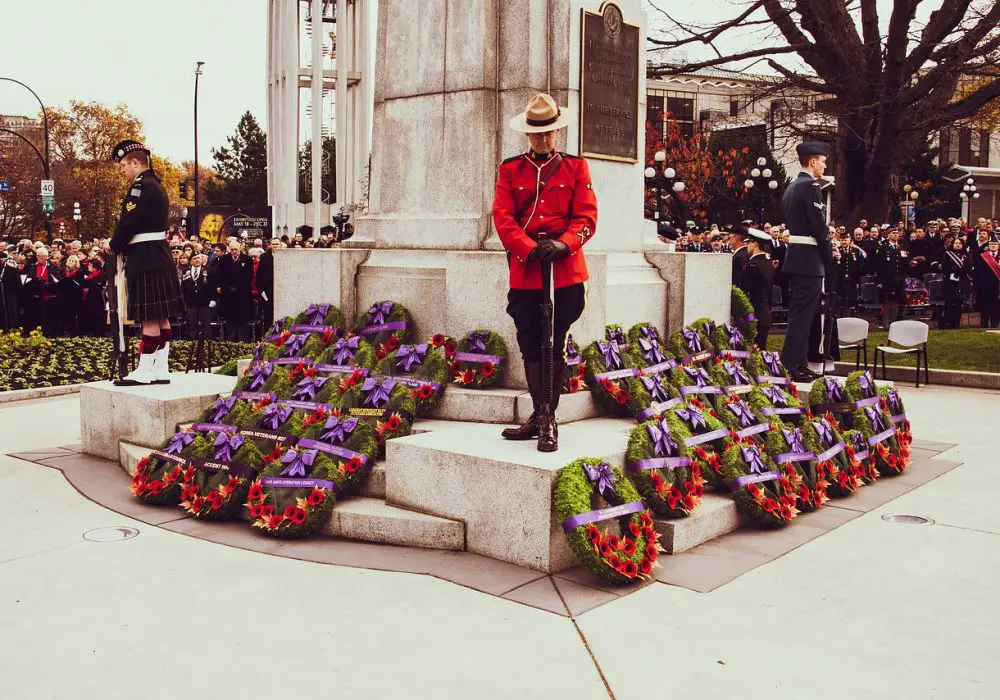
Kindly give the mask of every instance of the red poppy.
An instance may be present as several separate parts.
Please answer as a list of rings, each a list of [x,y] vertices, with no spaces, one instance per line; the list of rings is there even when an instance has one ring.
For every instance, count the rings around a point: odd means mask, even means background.
[[[642,527],[648,527],[652,525],[652,519],[648,512],[643,512],[640,517]]]
[[[766,512],[771,513],[775,512],[778,508],[778,503],[774,499],[770,498],[766,498],[762,503],[762,507]]]
[[[324,346],[328,346],[332,341],[333,337],[333,333],[332,329],[328,329],[322,334],[321,341]]]
[[[461,380],[463,384],[468,385],[472,384],[475,379],[476,374],[475,370],[465,370],[461,375]]]
[[[321,505],[324,501],[326,497],[324,491],[320,489],[315,489],[308,495],[307,501],[310,506],[317,506]]]
[[[650,575],[652,567],[652,562],[648,559],[643,559],[639,567],[639,569],[643,575]]]
[[[227,490],[231,491],[237,488],[239,484],[239,479],[236,477],[230,476],[227,481],[226,486]]]
[[[263,508],[259,505],[252,505],[249,511],[251,518],[256,519],[261,517]]]
[[[220,497],[210,499],[210,506],[212,511],[217,511],[223,506],[224,502],[220,495]]]
[[[789,506],[783,506],[780,510],[780,515],[783,520],[790,520],[792,517],[792,512]]]
[[[264,517],[271,517],[274,513],[274,507],[270,504],[261,506],[261,515]]]
[[[624,572],[627,577],[633,578],[638,575],[638,568],[635,563],[631,561],[627,561],[624,565]]]
[[[673,486],[670,491],[670,495],[676,498],[681,498],[683,494],[677,486]]]
[[[655,544],[650,543],[646,545],[644,552],[646,557],[650,559],[654,559],[658,556],[658,551]]]
[[[376,359],[380,361],[384,359],[387,355],[385,348],[379,347],[376,351]]]
[[[621,560],[617,555],[612,553],[607,558],[607,562],[609,566],[616,569],[621,564]]]
[[[482,376],[487,378],[492,377],[495,371],[495,365],[491,362],[487,362],[482,365],[481,372]]]
[[[434,395],[434,389],[428,384],[422,384],[416,391],[417,398],[422,400],[426,400],[430,398]]]
[[[137,463],[137,472],[144,472],[148,468],[150,461],[149,457],[144,457]]]
[[[759,495],[760,491],[759,487],[755,484],[752,483],[747,486],[747,490],[755,499]]]
[[[636,542],[630,539],[625,539],[622,549],[623,554],[630,557],[634,555],[636,550]]]
[[[148,483],[148,488],[151,494],[155,496],[161,493],[164,485],[162,481],[158,480],[153,480]]]
[[[615,549],[619,548],[620,541],[619,537],[615,534],[610,534],[608,538],[610,546]]]
[[[593,526],[589,526],[587,530],[587,537],[591,543],[597,543],[600,538],[600,533],[598,529]]]
[[[457,346],[454,341],[449,341],[445,346],[445,353],[446,357],[450,358],[454,357],[457,351]]]
[[[260,482],[256,482],[251,485],[249,493],[249,499],[253,501],[261,499],[263,496],[263,491]],[[275,448],[277,452],[279,448]],[[274,452],[271,453],[273,456]],[[279,455],[280,457],[280,450]]]
[[[446,340],[446,335],[438,333],[432,337],[432,345],[435,347],[439,347],[444,344]]]
[[[308,515],[304,509],[296,507],[293,512],[292,516],[290,518],[295,525],[300,526],[306,522]]]
[[[694,500],[691,496],[686,496],[681,500],[685,510],[691,511],[695,509],[696,504]]]
[[[297,509],[297,506],[293,505],[289,505],[284,512],[284,517],[291,518],[294,513]]]
[[[629,393],[622,391],[615,397],[618,405],[627,405],[630,399]]]
[[[704,460],[707,458],[707,453],[704,449],[700,447],[696,447],[695,452],[696,455],[699,459]]]
[[[399,344],[399,341],[396,335],[394,334],[387,340],[385,344],[385,348],[390,352],[396,350]]]
[[[362,465],[361,459],[358,457],[353,457],[346,463],[345,468],[348,472],[348,473],[353,474],[357,472],[361,469]]]
[[[695,489],[694,495],[699,498],[703,496],[704,492],[704,489],[702,485],[698,485]]]
[[[793,501],[792,498],[786,495],[781,495],[778,500],[781,505],[792,505]]]
[[[602,387],[605,391],[610,393],[616,388],[614,383],[610,380],[606,378],[602,378],[600,382]]]
[[[807,485],[803,484],[798,491],[798,495],[801,500],[810,501],[811,497],[811,490]]]
[[[637,537],[641,534],[641,529],[639,525],[634,522],[630,522],[629,529],[633,537]]]
[[[796,469],[791,465],[786,465],[785,472],[788,478],[795,478],[797,474]]]
[[[689,481],[685,481],[682,487],[685,493],[688,494],[692,493],[694,490],[694,486],[693,482]]]
[[[206,498],[198,496],[191,502],[191,506],[193,510],[198,511],[202,510],[205,503]]]
[[[571,377],[568,381],[568,388],[570,393],[575,393],[581,390],[581,382],[579,377]]]
[[[267,527],[272,530],[277,529],[283,520],[283,517],[279,515],[271,515],[268,519],[267,523]]]
[[[394,432],[400,428],[401,424],[401,420],[399,416],[393,413],[386,422],[386,429],[390,432]]]
[[[676,509],[680,501],[680,497],[670,494],[667,498],[668,507],[672,509]]]
[[[609,544],[605,541],[600,543],[600,550],[601,556],[606,558],[611,555],[611,548]]]

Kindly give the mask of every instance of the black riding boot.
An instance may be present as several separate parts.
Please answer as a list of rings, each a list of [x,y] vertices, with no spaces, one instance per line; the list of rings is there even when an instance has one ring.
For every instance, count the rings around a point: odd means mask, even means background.
[[[543,392],[543,384],[541,374],[541,364],[536,362],[525,362],[525,372],[533,405],[533,412],[522,425],[516,428],[507,428],[502,431],[502,437],[509,440],[529,440],[537,437],[539,428],[537,419],[541,403],[541,399]]]

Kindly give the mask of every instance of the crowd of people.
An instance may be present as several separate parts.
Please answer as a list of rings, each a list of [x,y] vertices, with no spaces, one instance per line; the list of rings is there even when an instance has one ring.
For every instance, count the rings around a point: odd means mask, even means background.
[[[938,328],[959,328],[963,311],[977,311],[981,327],[997,328],[1000,323],[1000,283],[984,252],[1000,265],[1000,220],[980,218],[971,225],[960,219],[932,220],[923,225],[875,224],[863,219],[851,232],[843,226],[830,226],[830,233],[838,268],[827,275],[827,292],[836,294],[837,316],[862,315],[865,308],[873,309],[883,328],[898,319],[908,305],[926,309],[935,291],[940,301],[934,312]],[[716,224],[701,232],[690,220],[683,228],[661,227],[661,239],[674,241],[679,252],[734,253],[745,245],[741,235],[723,231]],[[788,288],[780,269],[787,247],[787,232],[783,226],[764,223],[762,228],[772,239],[768,252],[775,271],[773,283],[787,300]],[[733,283],[742,286],[742,268],[738,274],[734,269]],[[866,284],[875,292],[868,299],[864,293]]]
[[[333,235],[322,236],[317,240],[306,239],[300,234],[265,240],[246,236],[232,237],[226,242],[210,243],[193,236],[186,238],[177,230],[168,232],[168,241],[185,302],[186,318],[171,319],[177,338],[215,337],[230,340],[255,340],[273,323],[273,250],[280,248],[322,248],[335,246]],[[100,336],[108,332],[106,258],[102,251],[106,240],[87,241],[54,239],[52,245],[23,238],[19,241],[0,240],[0,330],[41,328],[46,336]]]

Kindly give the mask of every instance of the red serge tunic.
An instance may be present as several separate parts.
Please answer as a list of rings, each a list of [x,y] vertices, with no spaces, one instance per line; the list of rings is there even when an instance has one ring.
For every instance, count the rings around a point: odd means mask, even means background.
[[[558,153],[546,161],[539,161],[526,154],[507,159],[499,167],[493,210],[494,223],[500,239],[507,251],[510,270],[510,287],[514,289],[542,289],[541,266],[537,261],[526,263],[528,254],[537,244],[539,234],[549,234],[569,247],[569,255],[553,262],[554,287],[561,288],[586,281],[589,277],[582,247],[596,232],[597,204],[586,159],[563,153]]]

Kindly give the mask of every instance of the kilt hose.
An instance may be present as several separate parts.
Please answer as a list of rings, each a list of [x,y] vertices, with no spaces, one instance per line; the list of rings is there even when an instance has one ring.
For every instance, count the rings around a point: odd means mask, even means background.
[[[175,271],[164,269],[155,269],[141,272],[127,272],[128,298],[127,302],[129,319],[135,322],[182,318],[185,313],[185,306],[178,279]]]

